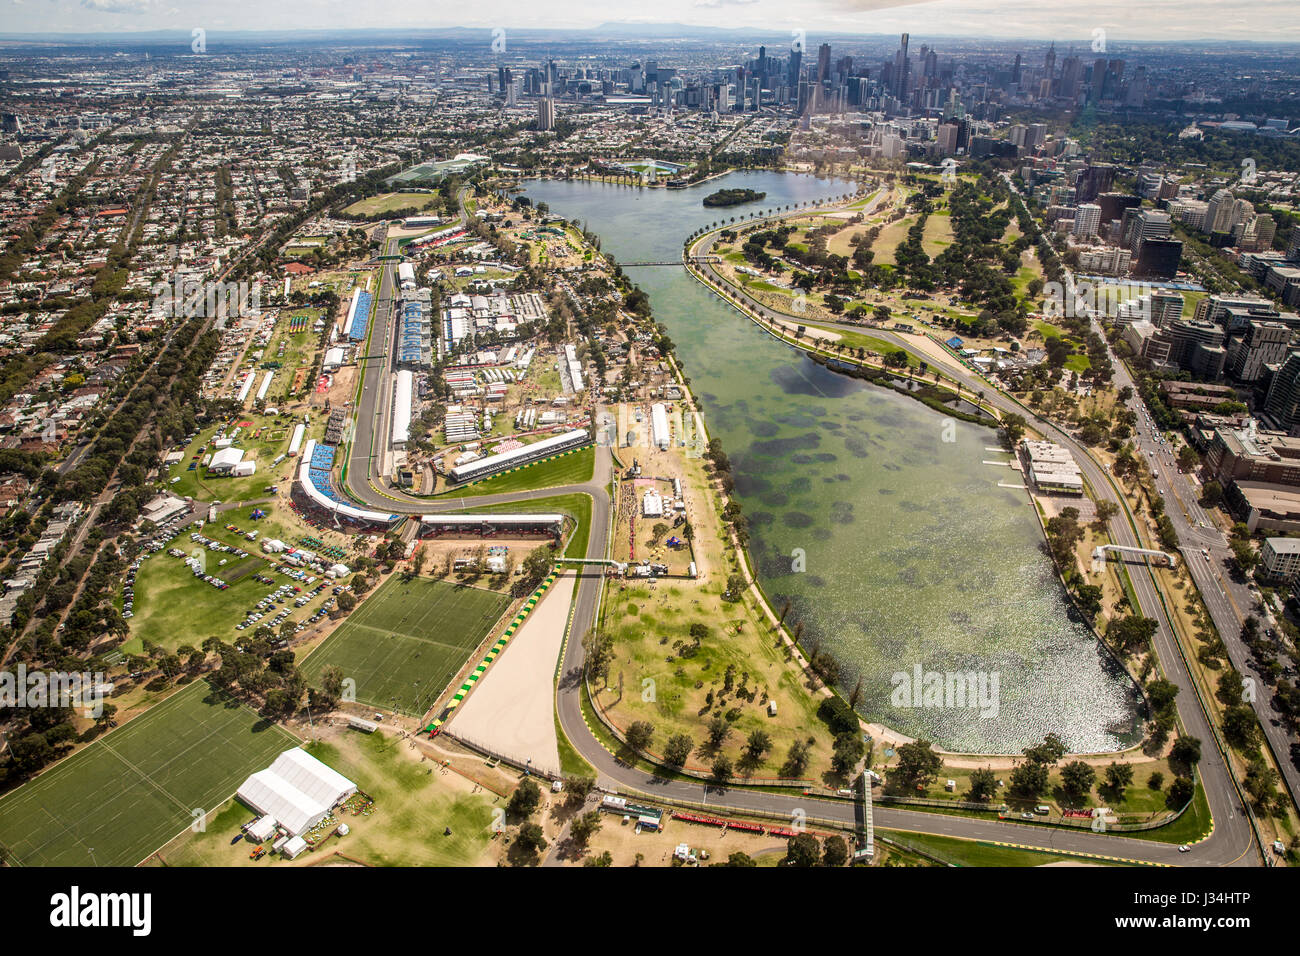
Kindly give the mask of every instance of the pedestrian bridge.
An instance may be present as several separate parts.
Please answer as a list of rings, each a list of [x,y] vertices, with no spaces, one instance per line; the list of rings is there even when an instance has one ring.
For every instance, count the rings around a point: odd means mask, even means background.
[[[627,564],[608,559],[575,558],[561,557],[556,559],[556,563],[603,565],[613,567],[621,573],[626,572]]]
[[[1177,555],[1157,550],[1147,549],[1111,544],[1107,544],[1094,548],[1093,561],[1105,561],[1109,552],[1114,552],[1122,558],[1129,556],[1153,558],[1164,561],[1168,567],[1173,568],[1177,566]]]

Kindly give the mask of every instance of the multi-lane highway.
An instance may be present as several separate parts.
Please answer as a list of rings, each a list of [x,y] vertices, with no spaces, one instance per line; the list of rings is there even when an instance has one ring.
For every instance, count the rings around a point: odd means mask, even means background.
[[[1235,790],[1217,751],[1207,747],[1201,767],[1205,790],[1216,819],[1215,832],[1186,855],[1172,845],[1081,830],[969,818],[884,807],[876,808],[875,823],[882,827],[1005,842],[1060,852],[1099,854],[1152,863],[1214,865],[1251,865],[1260,862],[1249,825],[1242,815]],[[798,814],[853,824],[858,811],[852,802],[712,786],[705,783],[670,779],[626,765],[611,755],[589,729],[582,711],[583,637],[595,622],[604,578],[595,569],[581,572],[555,702],[565,736],[597,772],[601,786],[637,791],[669,801],[686,801],[792,817]],[[346,490],[364,505],[407,515],[459,509],[461,502],[417,499],[392,487],[382,475],[389,435],[394,344],[393,311],[394,268],[386,266],[383,270],[348,463]],[[475,498],[474,505],[508,503],[573,492],[589,494],[593,503],[587,558],[607,557],[609,541],[611,457],[600,447],[592,480],[580,485]],[[1208,741],[1212,738],[1200,712],[1149,574],[1135,565],[1132,576],[1143,610],[1161,622],[1156,644],[1171,676],[1181,686],[1180,709],[1186,731]],[[1069,437],[1049,423],[1036,420],[1034,425],[1074,450],[1094,488],[1111,489],[1103,474]],[[1113,534],[1118,543],[1137,544],[1133,530],[1117,518]],[[987,388],[959,366],[948,371],[974,388]],[[1008,399],[998,396],[1008,410],[1024,411]]]

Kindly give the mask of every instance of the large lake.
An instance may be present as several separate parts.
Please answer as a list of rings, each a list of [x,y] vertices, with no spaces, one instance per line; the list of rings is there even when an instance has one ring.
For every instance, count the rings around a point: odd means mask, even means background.
[[[681,267],[632,267],[628,275],[650,295],[655,317],[668,328],[713,436],[720,437],[733,463],[739,496],[751,523],[750,550],[762,585],[778,609],[787,597],[807,632],[832,650],[865,689],[858,708],[866,717],[955,751],[1010,754],[1056,731],[1075,752],[1105,752],[1129,747],[1141,737],[1141,704],[1137,689],[1072,613],[1042,547],[1042,535],[1025,491],[998,487],[1020,481],[1017,472],[983,463],[1004,458],[992,429],[950,420],[905,396],[831,372],[770,337],[697,283]],[[741,172],[686,190],[649,189],[582,182],[529,182],[525,192],[566,218],[584,221],[619,262],[677,260],[686,235],[721,218],[851,192],[853,184],[810,176]],[[997,677],[997,706],[898,706],[897,673],[913,674],[918,665],[925,675],[974,671]],[[725,185],[768,193],[760,203],[717,211],[701,206],[703,196]]]

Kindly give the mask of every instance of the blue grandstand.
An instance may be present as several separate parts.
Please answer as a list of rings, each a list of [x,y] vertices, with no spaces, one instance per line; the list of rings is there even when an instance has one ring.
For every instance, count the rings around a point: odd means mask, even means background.
[[[363,341],[367,335],[373,297],[369,292],[361,291],[357,301],[357,307],[348,333],[351,340],[358,342]]]
[[[314,488],[334,502],[347,503],[334,490],[331,479],[331,470],[333,466],[335,455],[335,450],[332,446],[317,444],[312,451],[309,474],[310,481]]]

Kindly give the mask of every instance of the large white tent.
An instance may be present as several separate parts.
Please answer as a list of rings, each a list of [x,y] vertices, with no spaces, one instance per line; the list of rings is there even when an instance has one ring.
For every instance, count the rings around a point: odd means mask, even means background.
[[[237,791],[238,798],[260,813],[274,818],[292,837],[309,829],[326,816],[334,806],[356,792],[358,786],[298,747],[283,752],[269,768],[252,774]]]
[[[243,459],[244,452],[241,448],[227,447],[216,452],[209,463],[208,470],[213,473],[234,471]]]

